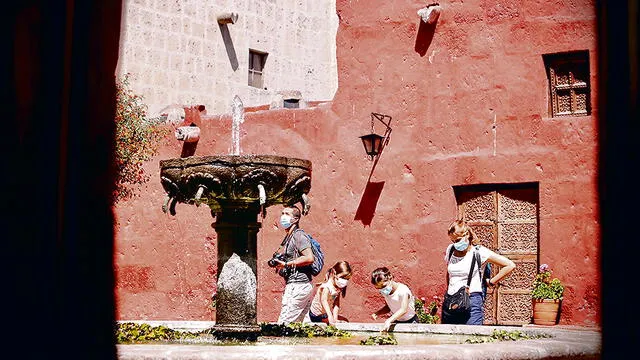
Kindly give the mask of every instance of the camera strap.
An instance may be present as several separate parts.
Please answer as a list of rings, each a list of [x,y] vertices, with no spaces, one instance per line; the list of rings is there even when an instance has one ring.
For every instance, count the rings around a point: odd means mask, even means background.
[[[285,248],[285,253],[289,242],[293,236],[294,233],[299,230],[299,227],[298,227],[292,231],[293,232],[287,234],[282,241],[277,251],[278,253],[284,246]]]
[[[288,243],[288,241],[290,238],[291,237],[290,234],[287,234],[282,241],[280,245],[276,251],[276,252],[280,253],[281,249],[282,250],[284,246],[285,248],[285,253],[286,251],[286,246]]]

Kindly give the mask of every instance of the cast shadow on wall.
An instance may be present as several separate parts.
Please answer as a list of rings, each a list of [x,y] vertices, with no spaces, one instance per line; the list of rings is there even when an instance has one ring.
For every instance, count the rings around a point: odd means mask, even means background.
[[[220,30],[228,57],[230,61],[230,65],[235,72],[239,66],[237,57],[232,39],[227,24],[219,24]]]
[[[429,24],[424,22],[425,21],[420,21],[416,39],[414,50],[422,57],[425,55],[432,42],[435,33],[436,23]]]
[[[368,181],[363,194],[360,201],[358,208],[355,215],[354,220],[359,220],[366,226],[370,225],[374,216],[378,201],[385,183],[384,181],[380,182],[374,182]]]
[[[380,182],[371,182],[371,179],[384,150],[389,142],[392,129],[390,126],[391,116],[375,113],[371,113],[372,117],[372,134],[374,119],[378,120],[386,126],[384,136],[375,135],[380,138],[377,146],[375,141],[370,142],[363,139],[367,153],[372,158],[373,162],[367,181],[367,183],[355,215],[354,220],[360,220],[366,226],[370,225],[374,216],[378,201],[385,183],[384,181]],[[388,122],[384,122],[384,119],[388,119]],[[376,148],[378,150],[371,151]]]

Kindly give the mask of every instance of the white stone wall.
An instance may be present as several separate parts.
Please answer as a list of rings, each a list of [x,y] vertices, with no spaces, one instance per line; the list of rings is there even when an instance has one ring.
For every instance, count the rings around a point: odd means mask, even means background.
[[[152,117],[167,112],[167,108],[204,104],[208,114],[229,113],[234,95],[239,95],[245,106],[269,105],[279,91],[299,90],[305,101],[332,100],[338,85],[335,44],[338,21],[333,0],[124,0],[119,60],[116,76],[131,73],[130,82],[133,90],[144,98]],[[248,85],[248,70],[249,48],[269,53],[264,71],[264,85],[267,89],[258,89]],[[239,67],[234,71],[217,19],[218,14],[232,12],[239,14],[236,23],[227,26]]]

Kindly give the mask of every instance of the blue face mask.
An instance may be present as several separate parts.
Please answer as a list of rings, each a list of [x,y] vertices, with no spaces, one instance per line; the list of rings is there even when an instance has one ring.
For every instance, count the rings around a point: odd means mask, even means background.
[[[291,225],[292,224],[292,220],[291,216],[287,215],[281,215],[280,221],[280,225],[285,229],[288,229]]]
[[[458,251],[463,251],[468,248],[469,242],[466,236],[453,244],[454,248]]]
[[[379,290],[379,292],[383,295],[390,295],[391,291],[392,293],[392,288],[391,284],[388,284],[387,286]]]

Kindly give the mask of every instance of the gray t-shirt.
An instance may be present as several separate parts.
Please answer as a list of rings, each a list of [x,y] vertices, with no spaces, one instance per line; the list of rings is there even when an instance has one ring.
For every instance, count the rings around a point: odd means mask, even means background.
[[[286,261],[290,261],[302,255],[302,251],[311,247],[310,241],[303,231],[296,229],[288,240],[284,246],[284,253]],[[303,266],[301,267],[293,267],[289,269],[287,276],[285,276],[286,283],[303,283],[310,282],[312,278],[311,270],[311,266]]]

